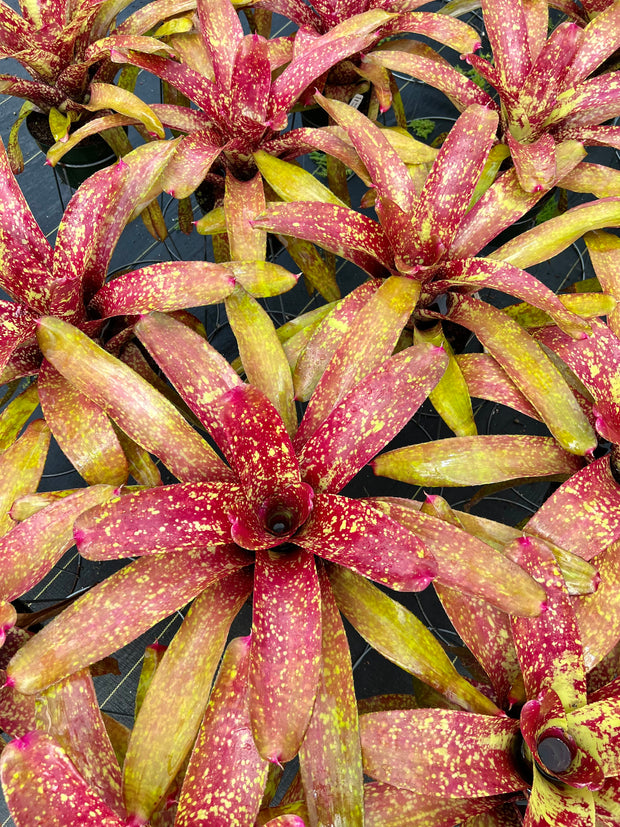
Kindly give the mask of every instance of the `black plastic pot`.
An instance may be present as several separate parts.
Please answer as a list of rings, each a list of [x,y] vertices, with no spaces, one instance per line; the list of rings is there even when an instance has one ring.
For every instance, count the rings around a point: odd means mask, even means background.
[[[65,154],[62,159],[54,167],[60,180],[75,190],[93,173],[108,166],[116,160],[116,155],[108,144],[98,134],[89,137]],[[31,135],[42,152],[46,154],[51,147],[55,143],[50,131],[46,115],[38,112],[31,112],[26,119],[26,125]]]

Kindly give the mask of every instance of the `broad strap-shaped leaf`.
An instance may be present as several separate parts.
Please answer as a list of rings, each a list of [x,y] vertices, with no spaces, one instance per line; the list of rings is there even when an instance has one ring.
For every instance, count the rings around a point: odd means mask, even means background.
[[[458,486],[481,485],[525,478],[554,476],[558,474],[570,475],[582,467],[583,462],[580,458],[565,451],[552,438],[527,435],[502,434],[448,438],[401,448],[379,455],[371,464],[376,475],[385,476],[415,485],[432,486]]]
[[[175,141],[156,141],[141,146],[127,155],[119,163],[95,173],[80,187],[67,206],[60,224],[54,250],[53,274],[56,279],[76,279],[81,288],[86,304],[102,285],[112,253],[123,229],[134,210],[142,208],[162,191],[157,179],[177,146]]]
[[[574,611],[568,596],[567,589],[552,553],[543,541],[525,537],[507,547],[506,552],[542,585],[547,593],[546,610],[535,619],[512,618],[512,632],[524,679],[527,698],[536,698],[549,689],[557,692],[565,709],[573,709],[584,705],[586,701],[586,685],[583,652]]]
[[[224,648],[230,625],[253,588],[251,571],[241,570],[219,580],[206,588],[194,602],[182,625],[169,646],[150,684],[132,732],[123,769],[124,802],[128,812],[146,821],[150,817],[179,770],[195,739],[209,696],[212,681]]]
[[[592,452],[596,444],[594,432],[574,395],[556,367],[547,357],[537,343],[515,322],[508,318],[506,314],[484,302],[469,296],[454,296],[447,317],[472,331],[539,412],[541,417],[561,446],[572,453],[582,455]]]
[[[274,127],[280,130],[285,124],[284,115],[307,86],[337,63],[364,49],[376,39],[376,30],[392,16],[380,8],[371,8],[352,19],[346,19],[332,28],[325,34],[312,40],[312,45],[296,56],[272,84],[270,100],[269,115]]]
[[[237,514],[243,515],[247,503],[238,484],[226,481],[219,482],[175,484],[134,492],[113,498],[109,503],[91,509],[76,520],[74,535],[81,554],[88,559],[99,560],[165,552],[177,549],[204,549],[211,545],[231,543],[231,525]]]
[[[249,674],[250,638],[235,638],[228,646],[204,716],[188,768],[179,801],[179,808],[176,823],[177,827],[227,827],[233,815],[239,825],[253,825],[260,805],[267,778],[268,764],[259,756],[252,738],[249,715]]]
[[[617,48],[617,29],[619,18],[619,9],[612,4],[606,4],[606,8],[601,9],[599,14],[591,17],[590,21],[586,27],[570,66],[565,82],[565,89],[570,85],[575,86],[606,60]]]
[[[18,347],[23,344],[32,340],[36,330],[36,318],[22,306],[0,299],[0,311],[1,315],[0,322],[0,372],[4,370],[10,363]]]
[[[576,472],[548,498],[527,523],[524,530],[527,534],[541,537],[573,553],[586,560],[590,560],[620,538],[620,487],[611,473],[609,456],[603,456]]]
[[[256,260],[249,260],[235,261],[223,261],[222,264],[227,268],[234,278],[237,284],[241,285],[248,293],[257,298],[265,298],[279,295],[293,288],[296,284],[300,275],[292,273],[284,267],[273,262]]]
[[[84,669],[45,690],[37,700],[37,728],[51,737],[65,752],[81,776],[95,793],[113,810],[121,817],[125,815],[122,802],[120,770],[100,711],[93,681],[89,669]]]
[[[586,670],[590,670],[606,656],[616,645],[620,639],[620,622],[619,617],[620,607],[620,542],[616,541],[599,554],[592,558],[591,562],[596,568],[601,579],[597,589],[594,593],[576,597],[574,603],[574,607],[583,647]]]
[[[534,767],[534,779],[524,823],[525,827],[591,827],[595,822],[595,814],[594,793],[587,789],[581,789],[551,783]]]
[[[42,411],[60,447],[86,482],[91,485],[104,484],[116,486],[123,485],[128,479],[128,462],[109,418],[96,403],[69,383],[48,361],[44,359],[37,382]]]
[[[416,793],[380,782],[374,781],[364,785],[364,827],[399,827],[404,822],[409,827],[426,827],[429,823],[436,827],[449,827],[462,822],[471,827],[518,827],[522,821],[512,823],[475,821],[474,816],[488,812],[491,817],[502,804],[503,799],[498,797],[462,798],[443,798],[432,794]]]
[[[402,329],[416,305],[420,292],[420,285],[415,280],[394,276],[386,280],[371,296],[355,317],[355,321],[341,339],[311,398],[295,438],[295,447],[300,448],[351,390],[367,375],[380,366],[392,353]]]
[[[403,211],[410,212],[416,200],[416,193],[406,166],[382,132],[363,114],[351,106],[316,95],[317,99],[321,105],[347,133],[360,157],[368,170],[379,197],[387,197],[393,200]]]
[[[540,613],[545,597],[545,591],[515,563],[498,551],[457,526],[414,508],[410,500],[393,497],[373,500],[376,506],[400,523],[419,538],[433,555],[438,563],[437,583],[457,589],[473,596],[482,598],[498,608],[510,614],[534,617]]]
[[[416,204],[413,225],[417,242],[420,246],[430,244],[432,239],[437,239],[443,250],[448,250],[457,230],[461,220],[468,208],[477,182],[495,137],[499,117],[493,110],[480,106],[470,106],[459,118],[445,140],[431,169]],[[432,264],[433,260],[421,262]]]
[[[552,186],[557,173],[555,158],[555,151],[556,143],[553,137],[546,133],[542,135],[535,141],[528,143],[522,142],[512,137],[508,130],[506,138],[521,187],[527,192],[533,192],[548,191]]]
[[[22,737],[36,728],[35,707],[35,698],[18,692],[6,679],[6,667],[13,654],[30,639],[31,634],[24,629],[13,626],[6,630],[6,636],[0,651],[0,729],[11,738],[18,738]],[[12,608],[12,604],[7,604]]]
[[[202,336],[168,314],[153,312],[140,319],[134,329],[135,333],[192,411],[212,435],[219,425],[217,416],[213,413],[213,404],[221,394],[242,383],[238,375],[224,358]]]
[[[224,200],[224,206],[231,256],[232,260],[263,260],[266,256],[266,231],[251,226],[251,219],[265,210],[265,194],[260,172],[247,181],[240,181],[228,170],[226,176],[226,184]]]
[[[422,591],[437,574],[437,565],[432,555],[421,540],[395,520],[375,508],[371,502],[350,499],[336,494],[319,493],[315,496],[314,505],[310,518],[294,538],[294,542],[316,555],[351,569],[364,576],[397,590],[406,591]]]
[[[101,319],[116,315],[145,314],[153,310],[164,312],[202,305],[213,304],[222,301],[234,289],[234,279],[228,269],[218,264],[197,261],[185,262],[178,261],[157,263],[119,276],[106,284],[93,298],[90,307]]]
[[[617,235],[600,230],[587,233],[584,238],[597,278],[605,294],[611,295],[615,298],[620,298],[620,246]],[[620,311],[616,310],[606,314],[609,329],[617,336],[620,331],[620,325],[619,321]],[[605,176],[608,180],[610,169],[604,166]]]
[[[180,479],[187,480],[226,478],[226,468],[206,442],[196,433],[171,404],[148,383],[128,367],[98,346],[77,329],[57,319],[47,317],[39,321],[38,333],[39,343],[47,359],[70,383],[87,396],[113,419],[127,435],[144,448],[162,459],[165,465]]]
[[[75,823],[76,811],[84,827],[123,827],[124,821],[95,793],[78,773],[64,751],[54,740],[42,732],[34,731],[6,746],[0,757],[0,773],[3,789],[11,812],[18,825],[32,824],[34,818],[51,827],[65,827]]]
[[[368,279],[338,302],[321,322],[315,333],[309,340],[296,363],[293,375],[296,398],[305,401],[309,399],[341,342],[342,337],[354,325],[358,313],[370,298],[384,283],[378,279]]]
[[[493,357],[487,353],[467,353],[456,356],[457,362],[472,397],[489,400],[512,408],[536,420],[540,420],[540,415]]]
[[[340,610],[371,646],[391,661],[434,688],[452,702],[464,708],[490,715],[501,714],[494,703],[474,687],[459,674],[437,640],[420,620],[366,579],[340,566],[329,566],[328,571],[331,585]]]
[[[543,191],[528,194],[520,185],[514,167],[501,174],[485,192],[463,218],[451,246],[451,257],[455,259],[478,255],[484,247],[500,233],[509,227],[537,203],[545,195]],[[556,162],[557,182],[579,164],[585,155],[585,150],[582,144],[576,140],[567,140],[556,146]],[[511,263],[524,269],[529,264],[511,260]]]
[[[447,360],[444,350],[430,345],[418,345],[407,349],[388,359],[381,366],[358,382],[315,431],[300,451],[299,460],[304,472],[304,479],[317,491],[337,492],[403,428],[437,383],[444,371]]]
[[[235,62],[235,56],[243,38],[243,31],[236,11],[229,0],[199,0],[197,5],[199,28],[205,45],[211,57],[217,83],[222,90],[228,91],[231,87]]]
[[[169,161],[162,173],[160,180],[162,190],[179,200],[189,196],[203,180],[222,151],[222,142],[213,131],[194,124],[192,132],[181,139]],[[182,124],[186,128],[192,128],[191,124]]]
[[[537,279],[525,271],[504,262],[496,262],[487,258],[470,258],[442,263],[442,276],[438,282],[433,282],[432,289],[438,293],[454,287],[462,287],[471,293],[484,287],[501,291],[520,299],[548,313],[562,329],[573,338],[582,338],[583,334],[589,332],[588,324],[565,308],[559,297]]]
[[[0,245],[2,264],[0,268],[0,286],[13,298],[38,313],[46,313],[49,296],[49,286],[52,261],[52,249],[32,214],[11,170],[4,146],[0,142],[0,159],[1,201],[4,206],[2,216],[2,229],[0,233]]]
[[[262,175],[279,197],[286,202],[309,201],[337,204],[341,206],[347,206],[327,187],[313,174],[297,165],[286,161],[262,150],[258,150],[252,155]]]
[[[413,340],[415,344],[427,343],[443,349],[448,359],[446,369],[435,387],[429,394],[429,398],[436,411],[456,436],[469,436],[477,434],[477,428],[474,417],[471,396],[464,377],[457,362],[452,348],[445,336],[441,323],[423,330],[418,327],[414,328]]]
[[[0,414],[0,452],[4,451],[14,443],[18,435],[37,407],[39,402],[37,383],[32,383],[18,393],[4,408]]]
[[[107,485],[97,485],[79,490],[72,494],[49,505],[24,521],[18,524],[0,539],[0,557],[2,561],[3,575],[0,587],[0,594],[4,599],[11,600],[24,594],[41,580],[73,544],[73,523],[78,515],[112,496],[114,489]]]
[[[0,455],[0,537],[4,536],[16,523],[8,515],[13,503],[18,497],[33,493],[36,489],[43,472],[51,437],[49,427],[41,418],[29,424],[21,437]]]
[[[617,388],[615,379],[620,369],[620,341],[604,323],[597,319],[591,321],[592,336],[579,342],[574,342],[561,331],[553,327],[539,331],[536,336],[539,341],[559,356],[577,376],[594,398],[596,404],[593,409],[596,430],[604,438],[613,443],[620,442],[620,389]]]
[[[265,760],[278,763],[289,761],[297,754],[311,715],[318,687],[321,659],[321,593],[313,556],[294,546],[285,546],[282,551],[258,551],[256,555],[252,636],[250,659],[250,715],[253,735],[258,751]]]
[[[385,232],[377,222],[347,207],[317,202],[293,202],[295,203],[270,204],[263,214],[257,217],[253,222],[254,226],[285,235],[290,235],[310,241],[327,250],[351,261],[363,269],[371,276],[385,277],[393,266],[393,253]]]
[[[431,709],[414,709],[370,713],[360,717],[360,731],[365,773],[376,780],[418,792],[446,797],[476,797],[509,793],[523,788],[526,784],[515,769],[511,750],[518,728],[518,722],[505,716],[491,716],[457,710]]]
[[[451,98],[461,111],[473,104],[494,108],[493,102],[488,94],[463,74],[459,72],[427,45],[418,42],[406,41],[406,52],[400,44],[398,49],[375,50],[364,59],[396,72],[404,72],[438,89]]]
[[[239,286],[226,300],[226,309],[228,318],[236,338],[242,363],[249,382],[264,394],[277,411],[282,420],[289,435],[293,434],[297,427],[297,416],[294,400],[294,392],[292,378],[288,361],[276,334],[274,326],[268,314],[253,297]]]
[[[322,568],[319,574],[322,603],[322,670],[312,716],[300,749],[300,771],[311,825],[330,825],[342,820],[350,827],[361,827],[364,823],[364,803],[361,749],[358,726],[358,716],[349,648],[343,624],[326,573]]]
[[[151,136],[161,139],[165,139],[165,131],[158,117],[151,108],[132,92],[114,84],[95,82],[89,86],[90,94],[88,104],[84,104],[84,108],[92,112],[111,109],[121,114],[137,119]],[[137,38],[127,39],[123,38],[117,43],[118,48],[136,48],[150,39],[140,39],[136,42]],[[161,43],[160,51],[167,49],[165,44]]]
[[[563,251],[586,232],[620,225],[620,197],[611,197],[580,205],[569,210],[564,214],[548,220],[505,244],[488,257],[496,260],[505,261],[523,269],[549,259]]]
[[[197,550],[178,550],[170,554],[139,559],[114,574],[81,597],[48,625],[17,653],[6,671],[18,690],[30,694],[36,693],[66,676],[114,652],[190,601],[211,583],[252,562],[239,548],[230,545]],[[167,585],[162,593],[162,582]]]

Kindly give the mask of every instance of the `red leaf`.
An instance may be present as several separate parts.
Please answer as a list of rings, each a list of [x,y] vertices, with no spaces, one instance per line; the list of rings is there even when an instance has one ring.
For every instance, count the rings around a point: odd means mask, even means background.
[[[317,690],[321,658],[321,598],[314,558],[302,550],[289,548],[284,552],[273,551],[257,552],[256,559],[250,674],[250,714],[255,743],[262,757],[269,761],[283,763],[292,759],[298,750],[310,718]]]

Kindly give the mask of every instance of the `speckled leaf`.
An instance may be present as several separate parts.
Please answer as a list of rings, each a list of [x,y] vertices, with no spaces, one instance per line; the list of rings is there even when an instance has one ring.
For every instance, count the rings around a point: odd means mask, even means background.
[[[611,473],[608,456],[603,456],[578,471],[549,497],[531,518],[524,529],[527,534],[537,535],[587,560],[597,555],[613,542],[620,539],[620,488]]]
[[[127,481],[128,467],[126,458],[110,420],[100,407],[87,396],[77,390],[48,362],[44,359],[38,378],[38,387],[42,411],[61,449],[87,483],[93,485],[101,483],[116,486],[122,485]]]
[[[372,276],[386,276],[393,263],[393,254],[385,233],[377,222],[347,207],[319,202],[293,202],[295,203],[270,204],[264,213],[253,221],[253,225],[273,232],[305,239],[356,264]]]
[[[557,692],[565,709],[576,708],[586,703],[586,684],[582,648],[574,612],[569,599],[566,587],[552,552],[543,541],[524,537],[507,547],[506,552],[541,584],[547,593],[546,610],[536,618],[525,620],[516,617],[512,618],[512,632],[524,679],[527,698],[535,698],[551,688]]]
[[[620,753],[618,740],[619,734],[620,701],[616,693],[618,688],[617,679],[610,689],[610,697],[604,698],[567,712],[567,721],[571,733],[581,748],[599,764],[606,778],[620,775]],[[605,694],[604,688],[599,694]]]
[[[123,431],[142,447],[159,457],[180,480],[219,479],[226,476],[225,466],[203,439],[195,432],[170,403],[139,375],[105,351],[76,329],[58,319],[47,317],[39,321],[38,333],[39,343],[46,357],[63,376],[117,422]],[[151,425],[157,423],[156,429]]]
[[[464,217],[451,246],[451,257],[457,258],[477,255],[488,243],[522,216],[541,199],[545,192],[528,193],[521,188],[515,169],[510,169],[499,176]],[[585,156],[585,149],[580,142],[572,140],[564,142],[556,146],[556,169],[558,181],[571,171]],[[510,260],[517,266],[525,268],[527,264]]]
[[[403,211],[410,211],[417,199],[414,187],[406,165],[400,158],[387,138],[368,118],[356,109],[346,104],[317,95],[317,99],[321,105],[347,133],[359,155],[369,172],[379,197],[385,196],[393,200]]]
[[[1,212],[0,249],[2,265],[0,269],[0,286],[11,296],[37,313],[45,313],[49,296],[49,284],[52,259],[52,249],[31,212],[10,168],[4,146],[0,141],[0,194]]]
[[[179,801],[179,808],[176,823],[177,827],[227,827],[233,823],[241,827],[251,827],[257,815],[268,773],[268,764],[258,755],[250,730],[248,691],[249,638],[235,638],[228,646],[206,710],[186,775]]]
[[[226,641],[230,625],[252,589],[252,573],[242,570],[225,577],[206,588],[194,602],[181,627],[172,640],[151,682],[132,732],[123,769],[124,800],[128,812],[146,820],[150,817],[179,770],[195,739],[209,696],[212,681]]]
[[[446,354],[442,349],[428,345],[419,345],[407,349],[388,359],[381,366],[361,380],[332,411],[304,445],[300,454],[300,463],[304,469],[304,479],[318,491],[337,492],[403,428],[429,394],[443,373],[447,360]]]
[[[594,593],[576,597],[574,601],[574,607],[582,642],[586,669],[590,670],[606,656],[616,645],[620,639],[620,542],[616,541],[590,560],[600,574],[600,583]]]
[[[313,509],[309,519],[295,536],[294,541],[312,553],[353,570],[366,577],[401,591],[422,591],[437,574],[437,566],[433,557],[420,539],[393,519],[375,508],[372,503],[350,499],[339,495],[322,493],[315,495]]]
[[[240,378],[226,360],[200,335],[167,314],[153,312],[141,319],[135,326],[134,331],[142,343],[193,412],[211,433],[219,426],[217,416],[213,413],[212,406],[216,399],[231,388],[241,384]]]
[[[527,192],[534,192],[547,191],[553,186],[553,182],[556,176],[555,151],[556,142],[550,134],[543,134],[535,141],[529,143],[518,141],[507,131],[507,140],[517,175],[522,188]]]
[[[414,48],[409,48],[409,41],[407,50],[375,50],[367,57],[366,61],[378,64],[396,72],[406,73],[438,89],[451,98],[461,111],[473,104],[493,107],[492,101],[488,94],[463,74],[459,72],[430,48],[424,44],[416,43]]]
[[[17,620],[17,614],[14,606],[10,603],[4,600],[0,600],[0,647],[4,646],[6,641],[7,633],[13,629]]]
[[[101,319],[116,315],[133,314],[145,314],[152,310],[168,311],[221,302],[234,289],[234,279],[226,268],[221,265],[199,261],[158,263],[119,276],[108,283],[95,295],[90,306]]]
[[[32,493],[36,490],[44,468],[51,436],[49,428],[43,420],[39,419],[30,423],[21,437],[0,455],[0,538],[16,525],[9,515],[9,511],[13,503],[18,497]]]
[[[495,549],[460,528],[412,506],[409,500],[392,497],[385,499],[372,500],[375,505],[408,529],[420,539],[437,560],[438,566],[437,583],[460,590],[475,597],[482,598],[503,611],[512,614],[534,617],[540,613],[545,596],[544,590],[516,564]]]
[[[91,560],[116,559],[130,556],[157,553],[179,549],[204,548],[210,545],[231,542],[231,523],[235,515],[248,509],[240,487],[229,480],[205,483],[172,484],[115,497],[107,504],[91,509],[76,520],[74,534],[80,553]]]
[[[254,260],[252,261],[231,261],[222,263],[229,271],[238,283],[249,293],[254,297],[261,298],[279,295],[293,288],[296,284],[300,274],[294,274],[282,266],[272,262]]]
[[[571,453],[583,455],[592,451],[596,445],[596,437],[576,398],[556,367],[543,352],[541,348],[520,326],[501,311],[482,301],[469,296],[459,296],[454,298],[447,317],[474,332],[480,341],[497,361],[537,410],[560,445]]]
[[[355,317],[354,322],[341,338],[337,348],[314,391],[295,438],[295,445],[299,448],[317,429],[351,389],[367,375],[382,364],[392,353],[402,329],[416,305],[420,292],[420,282],[397,276],[388,279],[371,295]]]
[[[518,722],[505,716],[488,716],[458,710],[426,709],[415,709],[371,713],[360,718],[360,730],[365,773],[376,780],[419,792],[446,797],[474,797],[505,794],[522,788],[525,783],[514,767],[511,749],[518,727]]]
[[[253,34],[243,38],[237,51],[231,85],[231,98],[242,114],[260,123],[264,123],[266,119],[269,98],[272,80],[269,56],[269,41],[257,34]]]
[[[291,373],[286,356],[279,341],[272,321],[267,313],[252,296],[241,288],[237,288],[226,300],[226,309],[229,321],[238,343],[240,356],[249,382],[263,393],[275,408],[282,419],[289,435],[293,434],[297,427],[297,414],[294,401],[294,391]]]
[[[368,10],[333,27],[325,34],[312,40],[312,45],[296,56],[272,84],[269,113],[275,128],[282,128],[283,113],[288,112],[303,90],[317,78],[337,63],[364,49],[376,39],[375,31],[384,23],[390,19],[391,15],[379,8]]]
[[[620,341],[602,321],[595,319],[591,320],[592,335],[588,338],[575,342],[555,327],[546,328],[537,332],[536,338],[560,357],[577,376],[594,398],[596,404],[593,409],[596,430],[605,439],[613,443],[620,442],[620,345]]]
[[[200,0],[197,5],[199,27],[203,40],[211,57],[217,83],[222,89],[229,90],[231,86],[236,54],[243,37],[243,31],[236,11],[228,0]]]
[[[560,474],[570,475],[582,467],[583,461],[559,447],[553,438],[539,436],[502,434],[448,438],[397,449],[380,455],[371,464],[375,474],[421,486],[461,486],[480,485],[517,479],[553,476]]]
[[[174,153],[162,173],[160,180],[162,190],[179,200],[187,197],[192,193],[205,177],[222,150],[221,143],[210,129],[202,129],[195,125],[193,131],[181,139]]]
[[[145,649],[141,667],[139,680],[136,692],[134,708],[134,717],[136,718],[140,710],[149,687],[166,650],[167,646],[156,641],[148,645]],[[129,738],[126,745],[128,747]]]
[[[364,578],[340,566],[330,566],[328,570],[331,584],[340,610],[372,647],[393,662],[431,686],[451,701],[467,709],[491,715],[500,714],[495,704],[476,689],[459,674],[437,640],[419,619]]]
[[[34,411],[39,403],[37,384],[33,382],[11,400],[0,414],[0,452],[4,451],[14,443],[19,433]]]
[[[124,227],[135,209],[143,206],[162,191],[156,181],[177,145],[175,141],[156,141],[141,146],[127,155],[118,163],[92,174],[77,191],[67,206],[60,224],[54,250],[53,275],[60,282],[77,279],[82,289],[86,303],[102,285],[111,256]]]
[[[415,206],[414,228],[419,228],[416,234],[422,243],[427,244],[436,238],[442,249],[447,250],[470,203],[477,181],[481,174],[497,130],[498,117],[495,112],[482,106],[475,105],[469,107],[459,118],[448,134],[431,169]]]
[[[416,793],[376,781],[364,785],[364,827],[427,827],[432,823],[433,827],[450,827],[463,822],[469,827],[492,827],[492,825],[479,825],[470,821],[476,814],[489,811],[501,805],[502,799],[490,796],[477,798],[444,798],[430,794]],[[507,825],[497,825],[497,827],[507,827]]]
[[[65,752],[81,776],[95,793],[113,810],[120,816],[124,815],[121,792],[121,777],[119,767],[101,715],[92,678],[88,669],[84,669],[49,688],[37,698],[37,728],[51,737]]]
[[[552,784],[534,767],[534,779],[524,823],[525,827],[591,827],[595,822],[594,794],[590,790]]]
[[[14,304],[0,299],[0,373],[9,365],[14,353],[19,346],[33,338],[36,330],[36,319],[23,306]]]
[[[114,489],[106,485],[98,485],[82,489],[62,499],[52,503],[23,522],[19,523],[0,540],[0,556],[3,568],[3,577],[0,586],[0,595],[7,600],[11,600],[22,595],[38,583],[73,544],[73,524],[77,516],[86,510],[112,496]]]
[[[232,260],[263,260],[266,256],[266,231],[253,227],[251,221],[255,216],[263,212],[265,208],[265,196],[263,184],[260,173],[256,173],[254,177],[246,181],[240,181],[228,170],[226,174],[224,205],[226,224]]]
[[[17,653],[6,671],[18,690],[30,694],[38,692],[51,684],[117,650],[190,601],[212,582],[252,562],[239,548],[230,545],[201,549],[178,550],[172,553],[139,559],[109,577],[81,597],[48,625]],[[162,594],[162,582],[167,585]]]
[[[331,311],[321,323],[316,332],[309,341],[299,358],[293,373],[296,397],[304,402],[308,400],[341,342],[342,338],[355,323],[357,315],[369,299],[384,283],[378,279],[369,279],[345,296]]]
[[[485,399],[508,406],[536,420],[540,420],[540,416],[536,410],[490,354],[467,353],[457,355],[456,360],[467,384],[470,395],[477,398]]]
[[[261,756],[266,760],[282,763],[290,760],[296,755],[308,724],[317,690],[321,658],[321,594],[313,556],[298,548],[282,552],[257,551],[256,558],[252,637],[250,660],[250,715],[255,743]]]
[[[23,629],[14,627],[6,629],[6,637],[0,650],[0,729],[11,738],[20,738],[36,728],[35,709],[35,698],[18,692],[14,687],[7,684],[5,668],[13,654],[31,638],[30,633]]]
[[[309,725],[300,748],[300,770],[311,827],[328,827],[341,821],[349,827],[362,827],[364,821],[362,761],[358,725],[358,717],[349,647],[343,624],[326,575],[322,569],[319,574],[322,602],[322,648],[323,664],[317,695]]]
[[[90,95],[88,104],[84,104],[84,108],[92,112],[110,109],[138,120],[153,137],[165,139],[165,131],[159,119],[152,109],[140,98],[128,90],[113,84],[96,82],[89,85]],[[121,41],[118,45],[122,48],[130,48],[136,44]],[[166,49],[165,44],[161,43],[161,50]]]
[[[88,785],[78,773],[64,751],[47,735],[35,731],[9,744],[0,755],[0,772],[4,792],[10,810],[17,827],[27,827],[38,822],[49,827],[66,827],[78,822],[87,827],[122,827],[124,821],[119,818]]]
[[[446,369],[435,387],[429,394],[429,398],[433,406],[442,419],[456,436],[466,436],[478,434],[474,417],[470,393],[451,346],[444,334],[442,326],[438,325],[422,330],[418,327],[414,327],[413,338],[415,344],[427,343],[443,349],[448,359]]]
[[[585,234],[584,239],[598,280],[605,294],[610,295],[620,300],[620,243],[617,235],[599,230]],[[606,314],[609,327],[617,336],[620,332],[620,311],[616,310]],[[608,181],[610,171],[609,167],[604,167],[605,176]]]
[[[557,217],[548,220],[505,244],[488,257],[507,262],[523,269],[551,258],[563,251],[586,232],[620,225],[620,198],[611,197],[580,205]]]
[[[567,309],[558,297],[540,281],[525,271],[504,262],[496,262],[486,258],[471,258],[445,262],[442,266],[442,277],[438,284],[433,283],[433,288],[439,292],[444,285],[444,278],[447,287],[463,287],[470,293],[485,287],[503,292],[520,299],[548,313],[563,330],[573,338],[579,338],[581,334],[589,332],[588,324]]]

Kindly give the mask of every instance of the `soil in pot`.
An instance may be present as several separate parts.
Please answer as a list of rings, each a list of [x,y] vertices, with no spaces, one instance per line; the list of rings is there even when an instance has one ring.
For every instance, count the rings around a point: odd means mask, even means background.
[[[62,159],[56,164],[55,169],[61,181],[74,189],[78,187],[93,173],[111,164],[116,160],[116,156],[111,148],[100,135],[94,135],[86,138],[78,145],[65,154]],[[50,130],[47,115],[39,112],[30,112],[26,119],[26,127],[42,152],[46,153],[55,142]]]

